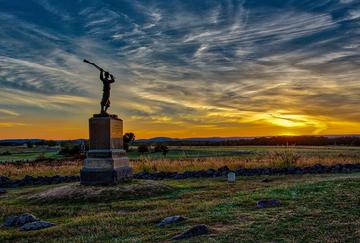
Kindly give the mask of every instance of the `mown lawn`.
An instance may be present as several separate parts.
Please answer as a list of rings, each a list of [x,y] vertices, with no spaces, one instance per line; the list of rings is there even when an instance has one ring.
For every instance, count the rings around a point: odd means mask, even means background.
[[[0,228],[0,242],[12,241],[17,242],[163,242],[195,224],[207,224],[212,230],[211,234],[194,238],[183,242],[356,242],[360,240],[360,174],[286,176],[275,176],[269,177],[272,181],[268,183],[260,182],[265,177],[253,177],[239,178],[235,184],[228,184],[224,178],[211,179],[169,180],[158,182],[172,187],[169,192],[144,196],[130,195],[112,201],[111,196],[103,197],[103,201],[87,200],[62,200],[42,202],[25,199],[29,195],[62,185],[11,189],[7,197],[0,198],[0,216],[29,212],[45,220],[57,223],[56,227],[34,232],[21,232],[16,229]],[[155,226],[161,219],[173,215],[183,215],[189,219],[184,222],[162,228]],[[256,200],[272,198],[281,200],[282,204],[277,207],[265,209],[256,209]],[[133,181],[133,185],[139,182]]]
[[[52,147],[41,146],[30,148],[29,148],[22,146],[0,146],[0,164],[1,162],[22,161],[32,161],[37,159],[38,158],[44,158],[61,159],[64,157],[58,154],[60,148]]]

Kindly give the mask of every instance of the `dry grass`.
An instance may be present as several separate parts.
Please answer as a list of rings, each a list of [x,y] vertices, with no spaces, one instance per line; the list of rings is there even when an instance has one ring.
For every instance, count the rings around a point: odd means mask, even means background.
[[[322,154],[313,154],[302,153],[290,147],[280,151],[269,151],[265,153],[255,154],[249,157],[218,157],[196,158],[168,159],[164,158],[158,159],[150,159],[146,157],[130,161],[135,173],[141,171],[153,172],[156,171],[167,171],[180,172],[207,169],[211,168],[216,169],[226,165],[231,169],[235,169],[240,167],[245,168],[278,167],[288,167],[297,166],[301,167],[310,166],[319,163],[328,166],[343,163],[360,163],[360,155],[356,153],[355,154],[350,152]],[[74,161],[63,161],[48,163],[44,162],[15,164],[0,164],[0,175],[15,178],[20,178],[26,175],[39,176],[66,175],[78,175],[82,165],[82,160],[76,160]]]
[[[340,157],[336,156],[321,157],[315,156],[308,156],[304,157],[292,151],[286,151],[284,152],[271,152],[264,155],[255,156],[251,158],[227,157],[217,157],[203,158],[187,159],[171,160],[167,159],[151,160],[146,158],[136,161],[132,161],[132,165],[135,171],[174,171],[179,172],[195,170],[207,169],[211,168],[216,169],[222,166],[227,166],[231,169],[235,169],[240,167],[245,168],[252,168],[271,167],[275,168],[282,167],[290,167],[295,166],[302,167],[311,166],[316,164],[320,164],[328,166],[338,164],[347,164],[358,163],[360,162],[360,158],[355,158],[352,156],[344,156]]]
[[[6,176],[12,178],[21,178],[26,175],[37,176],[71,175],[78,175],[83,162],[79,160],[75,160],[73,161],[62,161],[51,163],[42,162],[34,163],[24,163],[18,164],[6,163],[0,164],[0,176]]]

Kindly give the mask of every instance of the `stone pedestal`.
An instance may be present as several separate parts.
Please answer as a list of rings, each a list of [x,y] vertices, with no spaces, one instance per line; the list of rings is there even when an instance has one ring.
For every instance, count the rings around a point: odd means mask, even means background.
[[[97,185],[116,184],[122,181],[130,180],[132,177],[132,169],[129,165],[129,161],[125,151],[123,148],[123,121],[115,116],[107,116],[93,115],[95,116],[89,119],[89,124],[90,146],[80,174],[81,180],[81,184],[86,185]]]

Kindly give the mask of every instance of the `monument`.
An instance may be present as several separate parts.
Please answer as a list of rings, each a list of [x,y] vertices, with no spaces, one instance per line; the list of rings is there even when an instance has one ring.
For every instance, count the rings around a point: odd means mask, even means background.
[[[106,112],[110,106],[110,84],[115,82],[113,75],[105,71],[97,65],[86,60],[83,61],[96,67],[100,72],[100,79],[103,83],[103,96],[101,102],[101,110],[99,114],[94,114],[92,118],[89,119],[89,150],[80,173],[81,183],[83,185],[104,185],[115,184],[132,179],[132,169],[129,165],[129,161],[125,151],[123,148],[123,121],[115,115],[109,114]]]

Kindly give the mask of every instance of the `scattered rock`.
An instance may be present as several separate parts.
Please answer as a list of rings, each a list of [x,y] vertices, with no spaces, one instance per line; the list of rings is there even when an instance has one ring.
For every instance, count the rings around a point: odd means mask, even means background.
[[[55,226],[55,224],[53,223],[48,223],[50,222],[40,220],[40,221],[33,222],[25,224],[22,226],[20,228],[21,231],[25,231],[38,230]]]
[[[202,235],[210,233],[208,232],[210,231],[208,226],[203,224],[199,224],[199,225],[194,226],[191,228],[187,230],[182,233],[175,236],[170,239],[172,240],[176,240],[187,239],[195,236]]]
[[[26,213],[19,216],[9,216],[5,217],[4,224],[4,226],[9,227],[17,227],[22,226],[25,224],[37,221],[40,221],[34,215],[27,213]]]
[[[3,226],[8,227],[14,226],[15,218],[16,220],[17,216],[6,216],[4,219],[4,221]]]
[[[217,171],[213,169],[208,169],[206,172],[206,176],[209,177],[214,177],[214,176]]]
[[[8,184],[11,180],[7,177],[3,176],[0,176],[0,185],[4,185]]]
[[[196,171],[185,171],[183,174],[183,178],[189,178],[194,177],[195,172],[194,174],[194,172]]]
[[[7,192],[5,189],[1,188],[0,189],[0,195],[6,194]]]
[[[184,221],[186,218],[181,216],[175,215],[177,216],[172,216],[164,218],[164,219],[157,225],[161,227],[167,225],[172,224],[178,222]]]
[[[257,202],[257,207],[260,208],[267,208],[277,206],[281,204],[282,203],[278,200],[274,199],[268,199],[266,200],[261,200]]]
[[[272,182],[272,180],[268,178],[264,178],[266,179],[262,179],[261,182],[266,183]]]

